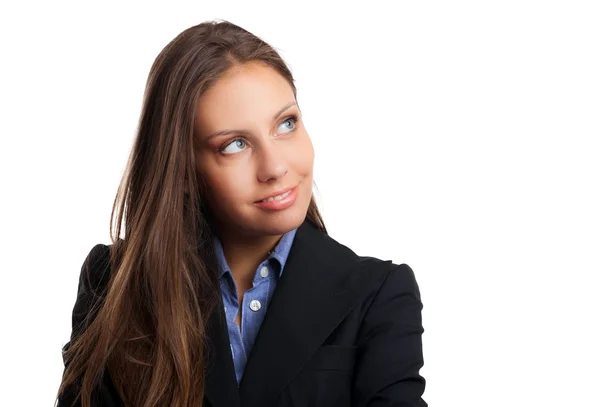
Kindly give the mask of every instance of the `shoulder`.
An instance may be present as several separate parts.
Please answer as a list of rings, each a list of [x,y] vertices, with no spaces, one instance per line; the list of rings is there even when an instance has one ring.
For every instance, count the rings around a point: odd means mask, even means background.
[[[359,256],[357,262],[363,265],[360,269],[369,274],[377,273],[377,283],[373,288],[375,289],[371,293],[371,298],[375,301],[387,301],[406,296],[410,297],[417,303],[421,304],[421,299],[420,290],[416,280],[415,274],[410,266],[405,263],[395,263],[390,260],[383,260],[375,257]]]
[[[98,243],[91,248],[85,258],[81,267],[78,284],[76,300],[73,308],[72,317],[72,333],[71,338],[83,331],[96,314],[100,304],[106,293],[111,271],[110,262],[110,252],[112,245]]]
[[[98,294],[105,290],[110,274],[110,252],[112,244],[107,245],[105,244],[99,243],[94,245],[88,253],[82,265],[79,278],[79,287],[78,291],[84,290],[86,291],[91,291]]]
[[[337,257],[338,261],[349,262],[360,266],[360,268],[368,268],[372,270],[377,270],[387,275],[394,273],[398,274],[398,278],[406,279],[408,283],[412,283],[411,280],[414,280],[414,274],[412,269],[405,263],[396,262],[392,260],[365,255],[359,255],[352,249],[329,235],[323,234],[322,248]]]
[[[351,267],[344,267],[347,273],[355,274],[355,277],[364,281],[376,279],[375,285],[370,287],[376,291],[371,293],[379,297],[403,293],[413,295],[420,301],[420,291],[413,270],[408,264],[366,255],[360,255],[350,248],[342,243],[331,237],[326,235],[323,241],[323,247],[333,256],[338,264],[343,263]]]

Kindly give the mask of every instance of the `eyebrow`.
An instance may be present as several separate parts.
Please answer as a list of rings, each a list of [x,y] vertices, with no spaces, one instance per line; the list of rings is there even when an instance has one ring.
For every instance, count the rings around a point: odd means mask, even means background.
[[[220,136],[222,136],[234,133],[249,133],[248,131],[244,130],[233,130],[229,129],[227,130],[223,130],[212,134],[205,138],[205,142],[212,138]],[[274,115],[272,121],[276,120],[283,112],[292,106],[297,104],[295,101],[290,103],[289,103],[282,108],[275,114]]]

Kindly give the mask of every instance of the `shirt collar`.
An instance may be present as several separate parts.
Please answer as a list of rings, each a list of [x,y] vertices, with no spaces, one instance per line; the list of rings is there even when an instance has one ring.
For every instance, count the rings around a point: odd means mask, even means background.
[[[297,228],[294,228],[283,235],[274,249],[269,254],[266,260],[270,261],[273,264],[277,264],[279,268],[278,273],[281,276],[291,248],[294,238],[296,234]],[[226,260],[221,242],[215,234],[213,234],[213,238],[214,250],[219,269],[219,278],[223,277],[224,274],[231,271],[230,270]]]

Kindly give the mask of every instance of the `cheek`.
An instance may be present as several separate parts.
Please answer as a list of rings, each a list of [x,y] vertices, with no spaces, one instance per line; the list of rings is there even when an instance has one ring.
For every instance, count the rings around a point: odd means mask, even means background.
[[[209,169],[205,170],[205,178],[209,188],[206,192],[205,197],[212,205],[215,210],[225,207],[233,207],[236,203],[243,202],[248,199],[249,194],[248,187],[249,183],[245,179],[245,174],[233,169],[220,168],[216,172]]]
[[[302,194],[304,198],[304,204],[308,209],[312,195],[314,152],[312,143],[309,137],[306,137],[297,149],[298,153],[295,157],[295,170],[302,179]]]
[[[308,176],[312,177],[312,173],[314,160],[314,151],[312,143],[309,137],[306,135],[294,146],[293,163],[296,171],[301,175],[308,177]]]

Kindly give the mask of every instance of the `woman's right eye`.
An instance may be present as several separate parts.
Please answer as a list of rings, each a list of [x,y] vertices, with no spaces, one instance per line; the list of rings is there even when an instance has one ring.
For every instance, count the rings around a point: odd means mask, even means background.
[[[245,140],[241,138],[236,138],[238,139],[235,139],[224,147],[219,150],[221,152],[227,154],[235,154],[241,151],[241,150],[236,151],[235,148],[239,148],[243,150],[246,144]],[[234,147],[233,149],[229,148],[233,146]]]

